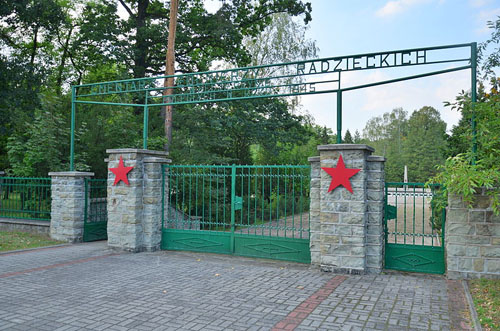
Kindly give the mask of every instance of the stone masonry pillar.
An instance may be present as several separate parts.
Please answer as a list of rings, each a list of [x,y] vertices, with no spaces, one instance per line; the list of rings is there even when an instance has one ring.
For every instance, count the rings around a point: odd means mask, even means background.
[[[384,168],[386,159],[384,157],[371,155],[367,157],[367,178],[366,187],[367,213],[366,246],[365,250],[366,254],[366,265],[368,273],[380,273],[383,268],[385,241],[383,221],[384,211],[385,170]]]
[[[107,209],[108,213],[108,246],[122,250],[134,252],[147,251],[153,251],[160,248],[161,238],[161,186],[162,180],[161,165],[170,161],[163,157],[169,155],[165,152],[136,149],[112,149],[106,151],[109,155],[108,164],[108,203]],[[109,169],[118,167],[120,157],[123,157],[124,167],[134,167],[128,174],[129,186],[122,181],[113,186],[115,175]]]
[[[94,176],[94,173],[88,172],[80,172],[73,171],[69,172],[50,172],[49,175],[51,178],[51,209],[50,238],[68,242],[81,242],[83,239],[84,215],[85,205],[85,179]]]
[[[344,144],[324,145],[317,146],[321,156],[308,159],[311,163],[311,200],[310,237],[311,259],[312,264],[317,265],[323,270],[340,273],[361,274],[372,272],[377,273],[382,269],[383,253],[383,229],[382,225],[383,205],[383,162],[383,158],[370,156],[374,149],[366,145]],[[332,177],[320,168],[335,168],[341,154],[346,168],[362,169],[349,179],[354,193],[341,186],[328,193]]]

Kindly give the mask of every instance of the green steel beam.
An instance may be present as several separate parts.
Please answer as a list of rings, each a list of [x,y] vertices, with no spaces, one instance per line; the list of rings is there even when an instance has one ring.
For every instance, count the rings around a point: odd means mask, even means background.
[[[148,99],[148,92],[146,92],[145,98],[144,111],[143,118],[144,116],[143,123],[143,149],[147,149],[148,143],[148,122],[149,118]]]
[[[76,90],[76,89],[73,85],[72,89],[72,93],[71,114],[71,122],[70,143],[70,171],[74,171],[74,160],[75,130],[75,106],[76,108],[75,100],[76,94],[75,96]]]
[[[339,90],[337,93],[337,144],[341,144],[342,142],[342,90]]]
[[[475,105],[477,101],[477,72],[476,74],[477,68],[477,43],[473,42],[471,45],[471,94],[472,116],[471,120],[472,134],[472,155],[473,153],[472,163],[475,164],[477,156],[477,137],[476,126],[475,109]]]

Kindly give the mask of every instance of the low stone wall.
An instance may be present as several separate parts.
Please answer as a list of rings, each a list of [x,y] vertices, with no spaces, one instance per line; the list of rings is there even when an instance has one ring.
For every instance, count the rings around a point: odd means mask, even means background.
[[[468,208],[464,203],[461,197],[449,195],[445,231],[447,271],[448,278],[453,279],[464,278],[468,279],[473,278],[500,278],[500,215],[494,215],[491,205],[492,204],[491,197],[485,194],[486,192],[483,190],[477,194],[472,208]]]
[[[24,232],[28,233],[46,235],[48,236],[50,232],[50,222],[46,221],[16,219],[0,218],[0,231],[17,232]]]

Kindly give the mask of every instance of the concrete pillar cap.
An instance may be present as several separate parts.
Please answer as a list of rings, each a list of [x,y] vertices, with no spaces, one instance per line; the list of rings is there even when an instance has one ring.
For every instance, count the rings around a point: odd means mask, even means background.
[[[317,149],[320,151],[335,150],[335,151],[350,150],[367,150],[373,152],[376,150],[374,148],[364,144],[329,144],[327,145],[318,145]]]

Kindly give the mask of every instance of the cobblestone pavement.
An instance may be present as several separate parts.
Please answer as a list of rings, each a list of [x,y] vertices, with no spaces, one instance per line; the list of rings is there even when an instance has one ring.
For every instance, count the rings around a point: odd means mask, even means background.
[[[390,274],[374,276],[345,276],[321,272],[306,265],[217,255],[180,252],[130,253],[116,253],[107,249],[104,242],[59,247],[12,254],[0,254],[0,330],[272,330],[414,330],[450,330],[447,283],[443,277]]]

